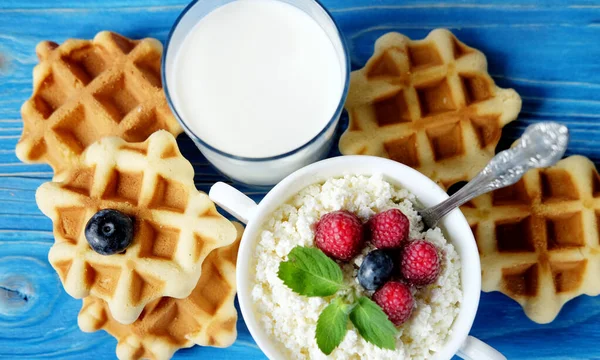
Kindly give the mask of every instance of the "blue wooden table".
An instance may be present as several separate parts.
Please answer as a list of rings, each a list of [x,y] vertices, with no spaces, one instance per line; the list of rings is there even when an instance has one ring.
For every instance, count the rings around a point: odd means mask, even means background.
[[[91,38],[100,30],[112,30],[134,38],[151,36],[164,41],[171,25],[184,6],[186,0],[32,0],[26,1],[0,0],[0,359],[115,359],[115,340],[104,332],[85,334],[78,330],[76,318],[82,301],[67,296],[46,258],[53,240],[51,222],[38,211],[34,198],[35,189],[43,182],[51,179],[49,166],[21,164],[15,156],[14,148],[22,129],[19,107],[31,94],[31,71],[37,60],[33,49],[39,41],[47,39],[59,42],[72,37]],[[541,120],[556,120],[567,124],[573,134],[568,154],[584,154],[600,165],[600,1],[571,0],[455,0],[448,2],[429,0],[323,0],[343,29],[350,48],[353,68],[361,67],[370,56],[375,38],[393,29],[414,38],[422,38],[434,27],[450,28],[464,42],[483,51],[488,57],[490,72],[501,87],[515,87],[524,99],[520,120],[506,127],[500,148],[511,143],[529,123]],[[600,359],[600,299],[583,296],[568,303],[555,321],[547,325],[537,325],[526,318],[519,305],[499,293],[484,294],[472,333],[501,350],[510,359]],[[238,341],[229,349],[195,348],[177,352],[176,359],[198,358],[253,359],[264,358],[241,319],[238,323]],[[197,188],[207,191],[211,184],[223,178],[217,175],[187,137],[180,136],[179,141],[185,156],[195,165]],[[247,193],[258,200],[265,194],[248,189]]]

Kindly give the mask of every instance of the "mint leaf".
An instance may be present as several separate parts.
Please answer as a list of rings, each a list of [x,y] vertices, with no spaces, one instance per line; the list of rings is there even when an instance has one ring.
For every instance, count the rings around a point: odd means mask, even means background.
[[[338,264],[323,253],[320,249],[297,246],[292,249],[288,255],[288,261],[281,262],[279,268],[278,275],[285,285],[298,294],[308,296],[329,296],[335,294],[339,289],[343,287],[343,274]]]
[[[315,338],[319,348],[324,354],[329,355],[343,340],[347,332],[348,314],[350,306],[346,305],[341,298],[337,298],[321,312],[317,322]]]
[[[358,299],[358,301],[356,305],[349,315],[350,319],[362,337],[369,342],[381,348],[395,350],[395,335],[397,331],[393,323],[389,320],[387,316],[379,306],[367,297],[363,296]]]

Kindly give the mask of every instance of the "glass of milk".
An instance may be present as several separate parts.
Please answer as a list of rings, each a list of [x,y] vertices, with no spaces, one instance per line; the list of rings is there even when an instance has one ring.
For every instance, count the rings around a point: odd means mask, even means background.
[[[250,185],[267,186],[275,184],[292,172],[326,156],[330,148],[348,90],[350,66],[348,52],[339,28],[326,9],[316,0],[197,0],[186,7],[175,23],[170,33],[164,54],[162,74],[164,87],[170,107],[189,136],[208,160],[221,172],[236,181]]]

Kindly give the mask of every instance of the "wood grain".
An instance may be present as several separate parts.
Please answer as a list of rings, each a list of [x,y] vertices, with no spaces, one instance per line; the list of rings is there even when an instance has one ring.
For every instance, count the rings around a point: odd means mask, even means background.
[[[115,340],[104,333],[84,334],[77,329],[76,316],[81,302],[67,296],[47,261],[47,253],[52,241],[51,222],[40,213],[34,201],[35,188],[51,177],[50,168],[44,165],[27,165],[20,163],[13,153],[22,128],[19,112],[20,105],[31,94],[31,71],[37,60],[33,51],[38,41],[49,39],[60,43],[70,37],[89,38],[101,30],[113,30],[134,38],[150,36],[164,41],[171,25],[186,3],[180,0],[95,0],[85,1],[49,0],[23,1],[3,0],[0,6],[0,359],[114,359]],[[354,68],[362,66],[371,54],[375,39],[387,31],[398,31],[414,38],[422,38],[435,27],[448,27],[464,42],[483,51],[488,56],[489,70],[500,86],[515,88],[523,97],[523,110],[519,120],[506,128],[500,148],[508,146],[530,123],[541,120],[555,120],[568,124],[572,136],[568,154],[583,154],[600,164],[600,1],[538,0],[456,0],[448,2],[429,0],[410,1],[390,0],[323,0],[343,29],[350,49]],[[526,318],[517,304],[500,293],[483,294],[479,312],[471,333],[496,347],[511,359],[600,359],[600,298],[581,297],[567,304],[555,322],[547,325],[534,324]],[[240,319],[238,341],[229,349],[195,348],[178,352],[176,358],[258,359],[263,357]],[[207,163],[188,138],[181,136],[179,142],[184,154],[194,164],[197,188],[207,191],[210,185],[221,178]],[[256,200],[260,200],[264,192],[244,188]]]

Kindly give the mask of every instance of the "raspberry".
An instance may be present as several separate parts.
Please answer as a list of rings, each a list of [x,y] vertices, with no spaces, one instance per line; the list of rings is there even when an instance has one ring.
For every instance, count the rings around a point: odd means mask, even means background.
[[[414,240],[405,245],[401,253],[401,259],[400,270],[403,277],[409,282],[414,285],[427,285],[436,281],[440,271],[440,260],[437,248],[432,244],[423,240]]]
[[[391,209],[375,215],[368,221],[368,228],[371,237],[371,241],[375,247],[382,249],[398,248],[408,237],[410,227],[410,223],[407,217],[398,209]]]
[[[373,294],[373,299],[382,309],[392,323],[398,326],[407,321],[411,314],[414,306],[414,300],[410,290],[407,285],[397,281],[390,281]]]
[[[340,210],[325,214],[316,225],[316,229],[315,240],[316,246],[329,256],[339,260],[347,261],[353,258],[361,250],[364,241],[363,226],[359,218],[355,215],[347,211]]]

